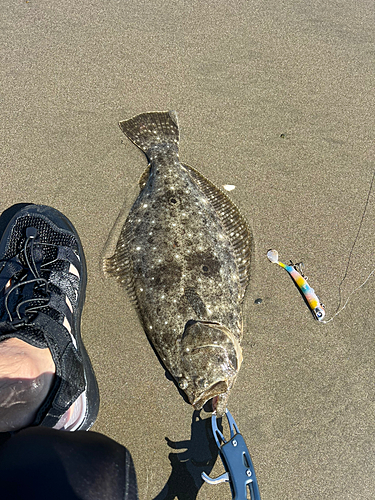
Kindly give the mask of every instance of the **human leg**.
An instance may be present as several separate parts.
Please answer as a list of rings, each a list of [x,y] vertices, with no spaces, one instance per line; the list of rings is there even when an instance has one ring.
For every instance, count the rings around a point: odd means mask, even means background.
[[[38,410],[50,391],[54,380],[55,366],[49,349],[39,349],[17,338],[10,338],[0,343],[0,432],[15,431],[28,426],[34,422]]]
[[[4,443],[0,445],[0,469],[1,499],[8,500],[137,500],[137,482],[133,463],[130,453],[126,448],[107,437],[92,431],[63,432],[43,427],[31,427],[16,433]]]

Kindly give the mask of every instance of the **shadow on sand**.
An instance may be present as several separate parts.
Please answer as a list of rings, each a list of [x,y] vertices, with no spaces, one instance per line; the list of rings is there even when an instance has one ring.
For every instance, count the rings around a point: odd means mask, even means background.
[[[211,418],[202,419],[200,415],[200,411],[194,411],[191,426],[191,436],[190,440],[174,442],[166,438],[168,446],[173,449],[179,451],[170,453],[169,458],[172,468],[170,476],[165,486],[162,490],[153,500],[173,500],[176,498],[179,500],[195,500],[204,481],[201,477],[202,471],[209,475],[214,465],[218,455],[218,449],[213,436],[211,428]]]

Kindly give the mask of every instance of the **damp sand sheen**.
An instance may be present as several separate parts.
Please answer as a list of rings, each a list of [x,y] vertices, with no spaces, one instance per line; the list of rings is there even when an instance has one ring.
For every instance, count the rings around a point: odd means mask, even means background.
[[[195,409],[199,409],[212,398],[213,409],[221,416],[225,410],[229,393],[235,381],[242,362],[242,304],[250,273],[251,245],[251,232],[245,220],[229,197],[195,169],[179,162],[179,130],[176,112],[154,112],[141,114],[120,123],[121,130],[147,157],[148,165],[139,182],[140,192],[122,228],[113,256],[105,260],[105,274],[115,277],[127,290],[133,302],[148,338],[164,365]]]

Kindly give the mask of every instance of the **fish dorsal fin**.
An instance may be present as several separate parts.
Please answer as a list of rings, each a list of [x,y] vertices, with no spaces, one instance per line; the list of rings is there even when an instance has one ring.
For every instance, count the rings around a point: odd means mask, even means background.
[[[139,311],[135,289],[134,277],[131,259],[129,255],[128,247],[127,243],[130,237],[129,230],[130,229],[129,225],[125,223],[118,240],[114,254],[110,257],[104,259],[103,263],[105,275],[114,277],[120,284],[126,288],[127,292],[137,311]]]
[[[206,178],[199,172],[190,166],[183,164],[194,181],[205,195],[217,214],[220,220],[224,230],[230,240],[233,250],[240,278],[240,282],[242,291],[241,296],[242,300],[249,280],[250,271],[251,251],[252,239],[250,229],[246,221],[235,204],[229,199],[227,195]]]
[[[167,144],[178,147],[179,139],[179,131],[177,115],[175,111],[167,112],[153,112],[140,114],[127,120],[119,122],[119,125],[124,134],[139,148],[148,156],[151,149],[163,146]]]

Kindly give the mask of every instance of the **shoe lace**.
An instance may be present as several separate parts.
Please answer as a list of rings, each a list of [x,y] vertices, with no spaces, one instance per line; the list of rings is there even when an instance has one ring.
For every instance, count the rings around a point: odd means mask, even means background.
[[[57,248],[57,245],[41,242],[39,240],[37,229],[29,226],[26,230],[26,238],[21,252],[17,254],[18,260],[23,265],[23,270],[17,273],[18,278],[12,276],[8,282],[9,287],[5,295],[4,306],[10,322],[15,326],[21,326],[31,320],[32,316],[49,303],[51,296],[47,279],[42,276],[43,271],[49,271],[48,266],[57,260],[56,258],[46,261],[43,253],[43,247],[53,247]],[[11,285],[14,280],[18,280],[15,284]],[[27,298],[23,298],[26,294]]]

